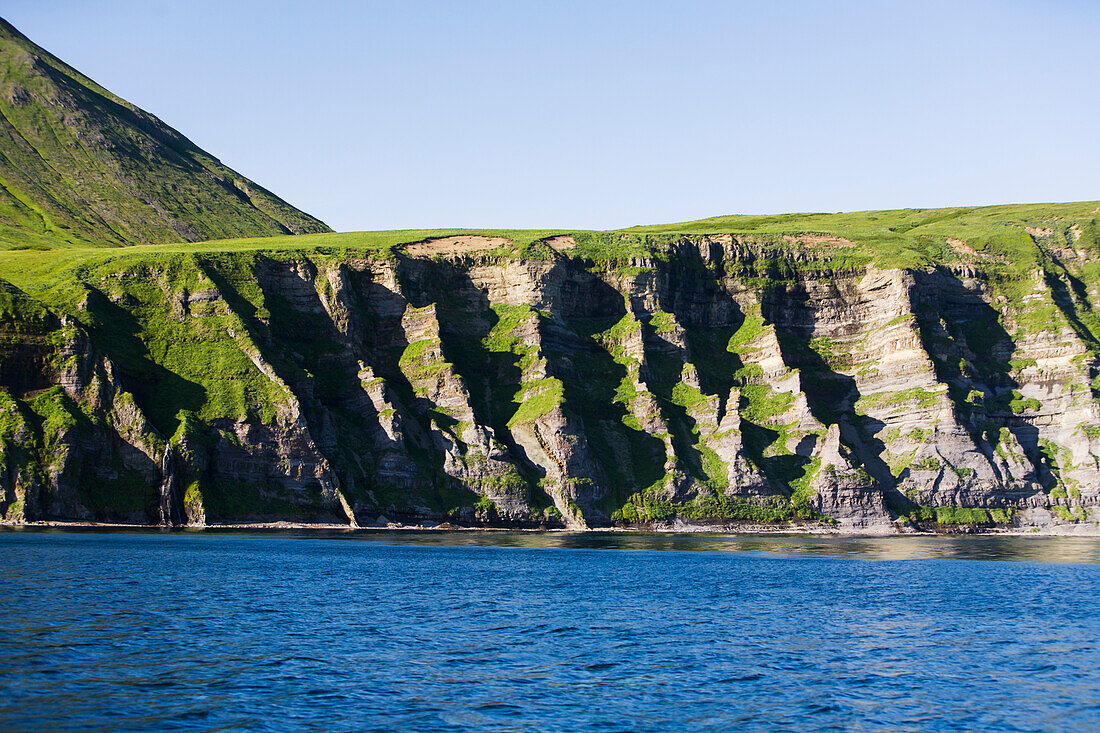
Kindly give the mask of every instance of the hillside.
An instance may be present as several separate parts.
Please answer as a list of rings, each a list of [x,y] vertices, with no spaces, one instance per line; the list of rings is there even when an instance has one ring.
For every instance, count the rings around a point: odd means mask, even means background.
[[[434,522],[503,526],[821,527],[851,532],[1017,528],[1095,532],[1100,515],[1100,361],[1098,202],[721,219],[612,232],[422,231],[306,235],[102,249],[0,253],[0,349],[3,514],[10,523],[48,519],[201,525],[285,520],[357,525]]]
[[[156,117],[115,96],[26,38],[8,23],[0,19],[0,248],[96,247],[329,231],[325,225],[224,165]]]

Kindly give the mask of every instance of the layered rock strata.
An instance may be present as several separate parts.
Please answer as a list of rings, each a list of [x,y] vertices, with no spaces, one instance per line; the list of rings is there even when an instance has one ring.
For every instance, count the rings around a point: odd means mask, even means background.
[[[475,252],[432,258],[390,253],[247,253],[123,256],[80,269],[63,288],[28,293],[5,283],[0,326],[0,512],[6,522],[73,520],[179,525],[287,521],[366,526],[396,522],[529,527],[818,525],[843,531],[890,532],[924,528],[1060,526],[1081,531],[1100,519],[1100,411],[1093,382],[1100,370],[1100,344],[1090,326],[1093,290],[1083,284],[1076,262],[1054,252],[1012,296],[980,267],[965,263],[918,269],[842,268],[802,261],[797,249],[731,236],[676,237],[652,256],[599,263],[555,246],[536,259]]]

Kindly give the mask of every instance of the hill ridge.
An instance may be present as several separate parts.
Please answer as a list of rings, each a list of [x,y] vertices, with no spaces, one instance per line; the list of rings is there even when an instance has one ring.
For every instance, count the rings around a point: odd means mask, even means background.
[[[0,19],[0,238],[11,248],[45,248],[72,246],[108,246],[331,231],[324,223],[288,204],[263,187],[231,169],[161,119],[124,100],[33,42],[9,23]]]

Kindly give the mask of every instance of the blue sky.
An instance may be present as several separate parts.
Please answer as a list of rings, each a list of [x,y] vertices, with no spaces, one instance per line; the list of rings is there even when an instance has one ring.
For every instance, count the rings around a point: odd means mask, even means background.
[[[1087,0],[1034,2],[617,2],[554,0],[539,2],[337,2],[92,0],[6,0],[1,14],[33,40],[120,95],[157,115],[229,165],[340,230],[446,227],[608,228],[685,220],[721,214],[843,210],[1100,199],[1100,3]]]

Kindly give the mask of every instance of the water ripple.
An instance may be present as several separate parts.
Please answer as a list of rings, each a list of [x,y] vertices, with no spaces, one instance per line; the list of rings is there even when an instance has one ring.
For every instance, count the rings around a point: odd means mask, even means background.
[[[632,731],[680,729],[811,730],[1100,730],[1100,621],[1093,608],[1100,593],[1100,543],[1092,539],[1007,537],[893,539],[497,533],[189,534],[0,532],[5,561],[0,571],[0,729],[323,730],[587,730]]]

